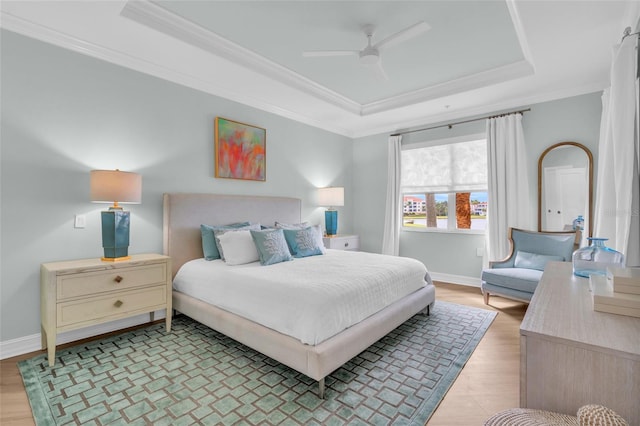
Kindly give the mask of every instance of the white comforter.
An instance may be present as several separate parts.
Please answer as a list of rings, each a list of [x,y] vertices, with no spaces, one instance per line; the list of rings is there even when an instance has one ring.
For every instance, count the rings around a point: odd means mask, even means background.
[[[398,300],[432,282],[423,263],[413,259],[360,252],[328,250],[325,255],[307,257],[263,267],[257,262],[244,265],[230,266],[220,260],[208,261],[202,259],[192,260],[181,267],[175,277],[173,285],[175,290],[206,302],[298,339],[303,343],[315,345],[359,322]]]

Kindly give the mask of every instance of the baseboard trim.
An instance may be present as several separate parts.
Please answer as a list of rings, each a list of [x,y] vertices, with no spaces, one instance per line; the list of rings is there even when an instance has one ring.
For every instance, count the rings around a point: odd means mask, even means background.
[[[59,345],[99,335],[149,322],[149,314],[143,314],[80,329],[59,333],[55,344]],[[30,335],[6,341],[0,341],[0,359],[4,359],[32,352],[36,352],[41,350],[41,333]],[[166,316],[164,310],[155,311],[154,320],[164,319]]]
[[[480,288],[481,284],[481,279],[479,278],[464,276],[443,273],[435,272],[430,272],[432,280],[436,281],[440,281],[448,283],[456,284]]]

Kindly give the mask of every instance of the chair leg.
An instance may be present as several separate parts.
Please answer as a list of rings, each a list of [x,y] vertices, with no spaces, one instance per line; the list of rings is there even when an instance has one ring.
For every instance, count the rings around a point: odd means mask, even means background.
[[[484,299],[484,303],[487,305],[489,305],[489,297],[490,295],[488,291],[486,291],[483,293]]]

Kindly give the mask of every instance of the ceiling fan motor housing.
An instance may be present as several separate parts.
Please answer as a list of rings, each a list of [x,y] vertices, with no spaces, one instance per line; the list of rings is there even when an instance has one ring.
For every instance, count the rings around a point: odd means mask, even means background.
[[[360,62],[365,65],[371,65],[375,64],[379,62],[379,53],[378,49],[368,46],[360,52],[359,55]]]

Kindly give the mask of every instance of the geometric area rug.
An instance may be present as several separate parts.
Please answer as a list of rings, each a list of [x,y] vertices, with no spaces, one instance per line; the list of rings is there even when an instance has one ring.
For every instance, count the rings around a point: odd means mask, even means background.
[[[361,353],[325,379],[325,399],[318,399],[315,381],[185,316],[174,317],[171,333],[166,334],[162,323],[57,351],[55,367],[49,368],[45,353],[21,362],[19,366],[37,425],[185,425],[192,424],[215,425],[424,425],[435,410],[469,358],[495,317],[495,312],[441,301],[437,301],[429,316],[418,314]]]

